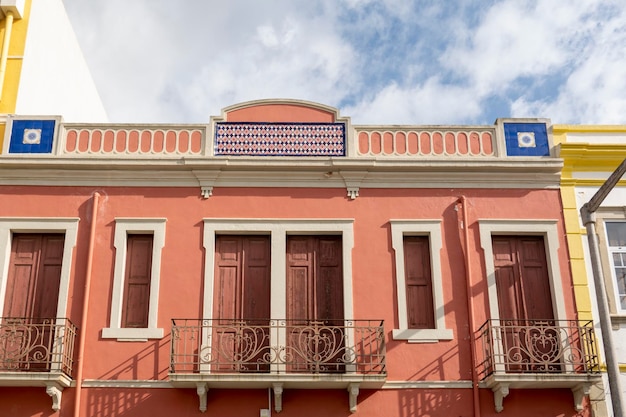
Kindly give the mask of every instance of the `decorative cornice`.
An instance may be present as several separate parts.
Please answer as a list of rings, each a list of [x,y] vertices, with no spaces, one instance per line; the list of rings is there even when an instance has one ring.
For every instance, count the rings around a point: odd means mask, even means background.
[[[626,133],[626,125],[579,125],[557,124],[552,125],[552,130],[554,134],[569,133],[575,134],[576,133]]]
[[[132,159],[92,158],[86,159],[38,157],[20,157],[2,156],[0,160],[0,185],[100,186],[185,187],[200,186],[204,198],[209,196],[214,187],[294,187],[347,188],[356,192],[364,188],[439,188],[443,187],[468,188],[558,188],[563,164],[561,159],[539,159],[535,158],[433,159],[415,160],[379,158],[232,158]]]

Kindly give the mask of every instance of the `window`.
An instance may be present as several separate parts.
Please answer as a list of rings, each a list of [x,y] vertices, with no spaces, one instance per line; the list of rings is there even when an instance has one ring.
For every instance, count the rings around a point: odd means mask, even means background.
[[[8,309],[14,312],[19,309],[19,314],[29,314],[50,316],[59,318],[66,317],[70,274],[73,250],[76,244],[78,224],[79,219],[73,218],[0,218],[0,254],[7,254],[0,257],[0,271],[4,271],[0,279],[0,299],[5,310],[4,314],[12,314]],[[15,252],[34,253],[39,257],[34,259],[33,270],[36,279],[41,276],[42,264],[45,268],[44,275],[52,271],[52,279],[46,280],[47,288],[40,288],[43,292],[35,290],[29,302],[16,295],[15,290],[10,282],[12,251],[15,257]],[[11,300],[18,298],[26,304],[21,305],[13,304]],[[44,253],[43,259],[39,254]],[[24,250],[17,247],[21,246]]]
[[[287,291],[288,283],[286,267],[287,263],[288,241],[293,241],[292,237],[298,236],[333,235],[337,236],[337,243],[340,247],[341,258],[341,284],[343,288],[343,302],[344,320],[352,320],[352,261],[351,256],[353,244],[353,220],[333,219],[300,220],[280,219],[265,219],[261,220],[245,219],[204,219],[204,246],[206,251],[203,318],[211,319],[215,313],[213,303],[215,299],[214,291],[220,291],[216,286],[215,274],[216,256],[216,242],[218,236],[232,235],[237,236],[264,235],[269,236],[270,252],[269,256],[271,260],[270,271],[270,318],[283,319],[288,317],[288,302]]]
[[[410,342],[436,342],[440,340],[451,340],[453,336],[452,330],[445,328],[445,317],[441,270],[441,262],[439,254],[442,246],[441,233],[441,225],[439,220],[391,220],[392,245],[395,252],[396,268],[396,279],[399,328],[393,330],[393,338],[397,340],[406,340]]]
[[[165,219],[125,219],[117,218],[114,238],[115,254],[114,277],[112,296],[110,326],[102,330],[102,338],[115,338],[119,340],[145,340],[163,337],[163,328],[157,328],[157,316],[161,258],[161,253],[165,240]]]
[[[541,245],[541,251],[545,252],[545,267],[547,271],[549,292],[552,298],[553,319],[562,320],[567,318],[565,311],[565,304],[563,294],[562,276],[560,270],[558,251],[560,246],[556,220],[479,220],[480,240],[484,253],[484,259],[486,268],[489,302],[489,318],[494,319],[506,319],[509,314],[500,307],[498,289],[498,275],[503,265],[495,259],[502,258],[509,251],[503,249],[506,242],[507,246],[512,239],[516,241],[515,245],[519,246],[520,242],[524,242],[523,236],[536,237],[530,240],[532,245]]]
[[[11,256],[6,286],[6,292],[2,317],[26,318],[38,320],[56,318],[64,239],[64,234],[14,233],[12,239]]]
[[[430,263],[429,237],[425,236],[404,236],[404,255],[407,308],[408,328],[413,329],[435,329],[434,320],[432,281]]]
[[[152,251],[153,245],[153,235],[129,234],[127,237],[127,252],[125,278],[122,311],[122,327],[127,328],[148,328],[150,284],[151,280]]]
[[[611,266],[611,275],[613,278],[613,284],[616,301],[617,311],[626,312],[626,222],[612,221],[605,222],[609,259]]]

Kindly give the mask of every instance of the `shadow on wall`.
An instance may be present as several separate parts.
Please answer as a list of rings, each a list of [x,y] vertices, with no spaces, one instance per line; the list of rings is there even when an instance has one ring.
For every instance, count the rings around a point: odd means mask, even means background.
[[[167,334],[162,340],[151,341],[142,349],[124,361],[114,366],[108,371],[99,377],[98,380],[111,381],[147,380],[154,381],[167,381],[171,335]],[[135,415],[140,410],[145,410],[146,402],[153,396],[161,391],[149,388],[129,387],[87,387],[87,415],[94,416],[120,417],[128,415]]]
[[[447,412],[454,413],[454,411],[459,409],[459,402],[464,398],[459,389],[420,389],[418,390],[400,390],[398,399],[399,401],[398,408],[400,417],[412,417],[436,415],[452,415]],[[459,354],[458,345],[455,345],[421,368],[407,380],[414,381],[441,380],[446,379],[443,374],[446,362],[459,360],[458,356]],[[471,390],[466,390],[469,394],[471,397]]]

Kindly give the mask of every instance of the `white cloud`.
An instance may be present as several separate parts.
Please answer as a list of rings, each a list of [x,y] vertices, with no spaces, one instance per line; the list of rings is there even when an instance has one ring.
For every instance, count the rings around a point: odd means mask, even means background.
[[[363,100],[355,106],[347,109],[342,113],[352,116],[352,122],[356,124],[448,124],[466,122],[480,114],[480,103],[476,96],[469,90],[455,86],[442,84],[437,78],[431,78],[421,85],[410,88],[402,88],[396,84],[391,84],[376,94],[372,100]]]
[[[114,121],[205,122],[224,107],[246,100],[275,97],[298,98],[341,107],[341,113],[360,123],[468,123],[512,115],[550,117],[555,123],[597,122],[626,123],[624,70],[626,5],[618,0],[589,1],[585,0],[519,0],[456,2],[385,0],[327,0],[321,1],[293,0],[208,2],[201,0],[187,0],[174,7],[166,0],[64,0],[110,117]],[[493,101],[502,107],[491,107]]]
[[[533,100],[522,97],[512,103],[512,115],[521,117],[542,114],[551,118],[554,123],[609,124],[626,124],[626,71],[626,28],[623,23],[626,19],[626,7],[622,5],[620,10],[613,8],[610,15],[606,15],[602,21],[596,21],[594,30],[585,41],[585,45],[576,49],[577,56],[568,69],[571,73],[559,90],[558,96],[553,101],[540,98]]]

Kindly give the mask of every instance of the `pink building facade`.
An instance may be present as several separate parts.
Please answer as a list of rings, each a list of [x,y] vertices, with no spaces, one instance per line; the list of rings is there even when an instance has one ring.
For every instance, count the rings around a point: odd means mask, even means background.
[[[4,306],[0,327],[0,410],[22,416],[56,415],[129,417],[151,415],[280,416],[592,416],[587,390],[600,379],[593,325],[577,319],[559,189],[562,161],[553,154],[549,120],[500,118],[493,126],[356,126],[329,106],[293,100],[265,100],[230,106],[206,125],[65,124],[61,119],[15,116],[9,122],[0,161],[0,298]]]

